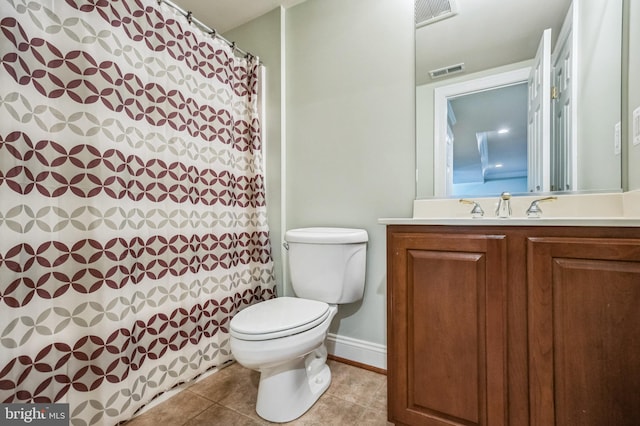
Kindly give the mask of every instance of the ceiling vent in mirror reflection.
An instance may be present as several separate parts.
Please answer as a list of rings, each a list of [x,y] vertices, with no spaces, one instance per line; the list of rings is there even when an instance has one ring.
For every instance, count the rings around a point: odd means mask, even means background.
[[[421,27],[446,18],[456,15],[458,10],[457,7],[456,0],[415,0],[415,16],[416,28]]]
[[[439,78],[447,76],[464,71],[464,63],[460,63],[458,64],[449,66],[429,71],[429,73],[432,79]]]

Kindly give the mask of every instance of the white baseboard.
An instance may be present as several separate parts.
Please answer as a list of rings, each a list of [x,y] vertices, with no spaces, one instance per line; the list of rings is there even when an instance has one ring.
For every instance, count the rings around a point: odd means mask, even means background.
[[[329,333],[327,337],[326,344],[328,352],[332,355],[381,369],[386,370],[386,346],[379,344]]]

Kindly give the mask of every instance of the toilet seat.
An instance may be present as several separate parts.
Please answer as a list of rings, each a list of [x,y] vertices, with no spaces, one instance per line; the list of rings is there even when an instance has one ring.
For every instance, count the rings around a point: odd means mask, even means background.
[[[244,309],[234,316],[230,325],[230,335],[238,339],[256,341],[274,339],[304,332],[315,327],[324,321],[330,314],[329,305],[324,302],[314,300],[288,297],[280,297],[255,304]]]

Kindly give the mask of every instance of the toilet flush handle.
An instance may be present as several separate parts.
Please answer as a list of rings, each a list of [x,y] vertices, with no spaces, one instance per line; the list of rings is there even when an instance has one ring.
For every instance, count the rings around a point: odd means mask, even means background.
[[[283,242],[283,246],[287,251],[289,250],[289,246],[287,242],[285,241]]]

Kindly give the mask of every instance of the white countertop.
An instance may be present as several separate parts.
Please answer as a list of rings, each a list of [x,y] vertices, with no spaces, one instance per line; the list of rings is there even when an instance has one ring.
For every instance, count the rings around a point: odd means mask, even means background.
[[[465,226],[583,226],[616,227],[640,227],[640,218],[603,217],[571,218],[508,218],[506,219],[494,217],[472,218],[435,218],[379,218],[378,223],[386,225],[442,225]]]
[[[495,214],[498,197],[477,198],[473,200],[480,204],[485,213],[482,218],[472,218],[470,213],[471,205],[462,204],[455,198],[414,200],[413,218],[380,218],[378,223],[386,225],[443,225],[466,226],[601,226],[612,227],[640,227],[640,190],[626,192],[558,195],[556,200],[542,203],[538,206],[543,210],[540,218],[526,218],[526,211],[531,202],[540,197],[530,196],[519,196],[511,198],[512,218],[497,218]]]

